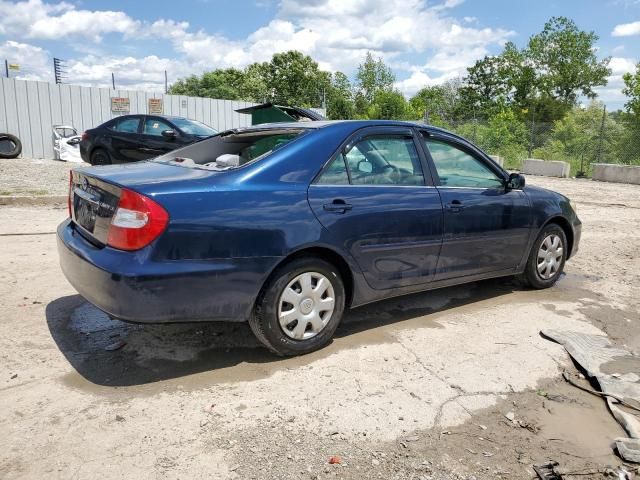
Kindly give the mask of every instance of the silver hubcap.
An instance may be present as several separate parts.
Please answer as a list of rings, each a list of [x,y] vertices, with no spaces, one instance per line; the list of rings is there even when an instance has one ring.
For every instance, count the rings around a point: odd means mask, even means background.
[[[315,272],[306,272],[299,275],[290,282],[281,294],[278,311],[279,321],[284,333],[289,337],[296,340],[306,340],[314,337],[323,330],[331,318],[335,307],[334,289],[330,281],[322,274]]]
[[[547,280],[551,278],[557,274],[561,266],[564,252],[561,238],[558,235],[552,234],[546,237],[542,243],[538,252],[537,265],[537,271],[541,278]]]

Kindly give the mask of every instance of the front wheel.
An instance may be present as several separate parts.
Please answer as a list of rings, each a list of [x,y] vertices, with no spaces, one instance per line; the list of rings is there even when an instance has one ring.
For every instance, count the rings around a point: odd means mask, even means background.
[[[566,236],[562,228],[556,224],[548,224],[540,233],[533,245],[524,271],[521,275],[520,278],[525,284],[533,288],[539,289],[548,288],[554,285],[562,273],[565,264],[567,252],[567,241]]]
[[[259,297],[253,314],[249,320],[250,327],[260,342],[278,355],[287,356],[306,354],[321,348],[329,343],[342,317],[345,303],[345,294],[344,285],[338,270],[331,264],[317,258],[300,258],[287,263],[273,274]]]

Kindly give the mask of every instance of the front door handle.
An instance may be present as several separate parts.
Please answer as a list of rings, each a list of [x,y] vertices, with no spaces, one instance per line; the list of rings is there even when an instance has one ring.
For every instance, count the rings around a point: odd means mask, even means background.
[[[345,213],[353,208],[351,204],[347,204],[344,200],[336,199],[331,203],[323,205],[323,209],[328,212],[337,213],[341,213],[341,214]]]
[[[464,205],[458,200],[453,200],[453,201],[445,205],[445,208],[449,210],[453,213],[458,213],[464,210]]]

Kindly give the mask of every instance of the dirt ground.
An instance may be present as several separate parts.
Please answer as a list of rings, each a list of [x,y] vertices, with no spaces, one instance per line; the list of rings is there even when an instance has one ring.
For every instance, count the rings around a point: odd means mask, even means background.
[[[110,478],[181,479],[533,479],[532,465],[557,460],[565,478],[602,478],[607,468],[623,464],[611,449],[612,438],[624,435],[600,399],[565,383],[560,372],[578,373],[561,346],[539,336],[543,328],[606,334],[618,345],[640,354],[640,186],[529,177],[528,182],[561,191],[575,200],[584,226],[579,255],[567,263],[566,274],[552,290],[524,291],[508,279],[487,281],[389,300],[348,312],[331,346],[302,358],[278,359],[259,346],[245,324],[132,325],[112,320],[86,303],[65,280],[58,266],[54,229],[66,216],[66,208],[0,208],[0,478],[95,479]],[[339,456],[339,463],[329,464],[330,457]]]

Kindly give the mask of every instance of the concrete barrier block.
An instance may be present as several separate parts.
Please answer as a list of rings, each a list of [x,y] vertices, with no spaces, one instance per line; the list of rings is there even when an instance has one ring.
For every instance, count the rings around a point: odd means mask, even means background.
[[[557,161],[547,161],[539,159],[525,159],[523,162],[522,173],[532,175],[549,176],[554,177],[569,178],[570,166],[567,162]]]
[[[502,167],[504,167],[504,158],[498,155],[489,155],[489,157],[493,159],[496,163]]]
[[[608,182],[635,184],[640,184],[640,166],[631,166],[612,164],[592,164],[593,170],[592,176],[593,180]]]

